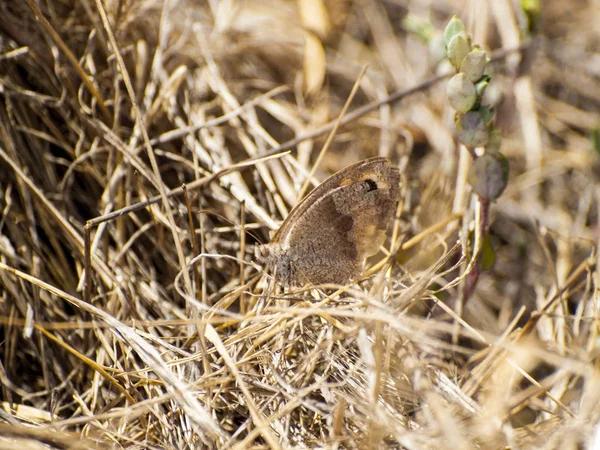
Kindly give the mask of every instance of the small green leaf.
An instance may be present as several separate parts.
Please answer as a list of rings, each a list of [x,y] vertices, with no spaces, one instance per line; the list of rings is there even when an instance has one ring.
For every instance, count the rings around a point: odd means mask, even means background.
[[[447,55],[449,60],[455,68],[459,68],[462,62],[470,50],[470,46],[466,38],[462,35],[457,35],[452,38],[447,46]]]
[[[447,48],[450,42],[455,36],[460,35],[464,36],[467,40],[467,35],[465,26],[459,18],[455,15],[448,23],[444,31],[444,41]]]
[[[486,52],[477,48],[468,53],[461,62],[460,68],[460,72],[465,73],[467,77],[471,82],[475,83],[481,79],[487,66],[489,59]]]
[[[462,72],[453,76],[447,83],[447,92],[449,103],[454,109],[460,112],[467,112],[475,105],[477,98],[475,87],[466,77]]]
[[[490,76],[483,76],[475,85],[477,94],[480,98],[483,94],[483,93],[489,84],[490,80]]]
[[[469,148],[483,147],[488,143],[490,136],[489,125],[487,124],[481,111],[469,111],[460,117],[456,124],[456,136],[459,141]]]
[[[486,153],[475,160],[469,171],[468,180],[474,191],[480,198],[487,199],[491,201],[495,201],[500,196],[507,186],[509,172],[508,161],[501,153],[494,153],[492,154]]]

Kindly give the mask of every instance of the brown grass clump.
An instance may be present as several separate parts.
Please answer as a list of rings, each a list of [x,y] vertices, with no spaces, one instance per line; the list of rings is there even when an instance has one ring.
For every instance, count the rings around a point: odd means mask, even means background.
[[[543,1],[538,33],[527,41],[519,32],[523,17],[505,2],[423,2],[313,0],[205,2],[30,0],[0,3],[0,448],[590,448],[598,446],[600,376],[597,369],[599,268],[597,261],[600,133],[599,9],[590,2]],[[384,251],[370,261],[364,281],[340,289],[278,288],[253,260],[254,246],[266,241],[297,200],[297,195],[365,64],[369,65],[348,112],[318,168],[317,178],[374,154],[388,156],[403,168],[403,201]],[[427,19],[440,31],[453,13],[461,16],[478,44],[497,51],[490,95],[503,135],[502,149],[512,164],[507,192],[492,206],[491,239],[495,249],[495,265],[481,276],[473,295],[465,302],[464,288],[470,256],[462,250],[477,215],[465,176],[470,157],[454,143],[443,78],[429,82],[437,70],[425,44],[406,29],[407,18]],[[86,222],[92,251],[86,271]]]

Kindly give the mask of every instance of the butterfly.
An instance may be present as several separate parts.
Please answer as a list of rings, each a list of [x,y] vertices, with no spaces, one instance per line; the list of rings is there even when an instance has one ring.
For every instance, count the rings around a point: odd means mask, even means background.
[[[387,158],[375,157],[352,164],[329,177],[313,190],[294,207],[273,237],[270,243],[258,247],[256,253],[258,260],[275,269],[276,280],[284,286],[328,283],[343,284],[360,276],[362,272],[366,258],[376,253],[384,241],[389,223],[394,214],[400,198],[400,172]]]

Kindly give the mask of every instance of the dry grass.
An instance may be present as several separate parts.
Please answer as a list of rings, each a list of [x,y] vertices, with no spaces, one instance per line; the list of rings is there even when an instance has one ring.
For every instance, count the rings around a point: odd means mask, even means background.
[[[477,42],[489,49],[511,50],[523,43],[510,2],[454,2],[429,2],[313,0],[205,2],[28,0],[0,5],[0,448],[518,448],[599,448],[600,376],[597,368],[599,267],[596,260],[600,198],[598,160],[589,136],[600,126],[600,8],[597,2],[544,1],[539,34],[525,51],[497,59],[494,78],[499,125],[504,135],[502,150],[511,160],[511,179],[507,191],[492,208],[491,238],[496,250],[495,266],[483,274],[470,301],[462,301],[468,259],[461,250],[477,213],[464,176],[470,158],[455,145],[443,83],[429,83],[397,102],[388,97],[432,78],[436,70],[424,44],[400,26],[407,13],[429,18],[440,31],[452,14],[460,14]],[[349,112],[317,170],[317,178],[367,156],[386,155],[404,167],[403,201],[387,247],[395,253],[372,258],[365,281],[340,289],[277,289],[252,261],[255,243],[265,242],[291,207],[364,64],[370,64]],[[84,300],[85,223],[99,216],[91,225],[90,302]],[[268,153],[273,160],[255,162]],[[151,207],[141,203],[157,196]]]

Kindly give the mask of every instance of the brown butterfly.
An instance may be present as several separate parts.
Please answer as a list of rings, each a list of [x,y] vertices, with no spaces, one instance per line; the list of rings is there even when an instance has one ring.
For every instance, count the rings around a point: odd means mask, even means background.
[[[398,168],[393,166],[387,158],[375,157],[358,162],[343,169],[328,178],[306,196],[289,214],[269,244],[258,246],[256,254],[258,259],[275,268],[277,281],[284,285],[297,285],[330,283],[343,284],[360,276],[367,257],[376,253],[384,240],[389,223],[396,209],[400,196],[400,174]]]

